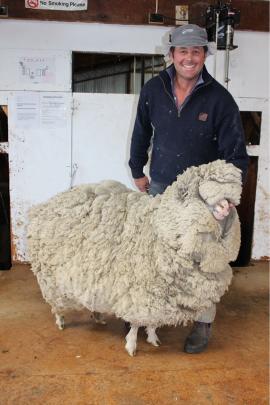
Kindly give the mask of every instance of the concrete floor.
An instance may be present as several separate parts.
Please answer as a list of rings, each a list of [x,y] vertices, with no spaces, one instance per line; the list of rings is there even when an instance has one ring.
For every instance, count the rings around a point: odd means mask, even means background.
[[[53,405],[143,405],[200,404],[228,405],[249,404],[253,405],[268,404],[268,263],[259,262],[249,267],[235,269],[235,277],[229,292],[224,296],[219,306],[212,339],[207,352],[195,355],[189,355],[182,352],[184,341],[189,329],[180,327],[174,328],[165,327],[157,331],[163,346],[156,348],[146,343],[143,330],[139,333],[137,357],[130,358],[124,349],[124,326],[121,320],[109,318],[107,326],[97,325],[90,321],[88,312],[70,314],[67,320],[67,327],[63,332],[57,329],[49,307],[43,300],[35,278],[27,265],[15,265],[11,271],[0,271],[0,405],[34,405],[38,404]]]

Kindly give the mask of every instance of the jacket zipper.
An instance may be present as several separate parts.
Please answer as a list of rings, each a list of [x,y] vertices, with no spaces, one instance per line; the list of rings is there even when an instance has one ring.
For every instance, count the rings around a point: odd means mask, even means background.
[[[175,109],[176,107],[177,113],[177,117],[180,118],[182,109],[187,105],[190,100],[192,96],[195,92],[203,87],[205,87],[209,84],[210,84],[212,80],[211,80],[206,83],[202,84],[198,87],[194,89],[190,96],[189,100],[185,103],[179,108],[177,108],[174,98],[171,95],[167,89],[162,77],[160,75],[159,77],[163,84],[165,92],[173,102]]]

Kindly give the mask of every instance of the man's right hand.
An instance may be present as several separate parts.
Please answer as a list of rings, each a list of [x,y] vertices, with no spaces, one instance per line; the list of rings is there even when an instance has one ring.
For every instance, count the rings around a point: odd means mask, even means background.
[[[144,177],[136,179],[134,179],[134,182],[136,186],[139,190],[139,191],[144,192],[148,192],[149,188],[149,180],[147,176],[144,176]]]

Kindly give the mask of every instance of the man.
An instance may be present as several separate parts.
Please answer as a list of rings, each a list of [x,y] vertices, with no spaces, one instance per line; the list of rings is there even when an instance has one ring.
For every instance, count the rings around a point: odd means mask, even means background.
[[[206,30],[194,24],[189,24],[175,28],[171,35],[170,54],[173,63],[156,77],[148,81],[141,91],[131,143],[130,159],[129,163],[135,184],[140,191],[148,192],[152,195],[163,193],[167,186],[176,180],[177,175],[189,167],[208,163],[217,159],[223,159],[233,164],[242,170],[243,178],[247,172],[248,158],[245,145],[242,125],[238,108],[230,93],[209,74],[204,65],[209,49]],[[199,353],[206,349],[209,339],[216,311],[215,304],[210,309],[204,312],[199,320],[195,323],[190,335],[186,339],[184,350],[188,353]],[[228,215],[232,204],[228,202],[217,204],[213,213],[217,220],[221,220]],[[148,160],[148,149],[152,141],[152,148],[150,166],[150,182],[143,170]]]

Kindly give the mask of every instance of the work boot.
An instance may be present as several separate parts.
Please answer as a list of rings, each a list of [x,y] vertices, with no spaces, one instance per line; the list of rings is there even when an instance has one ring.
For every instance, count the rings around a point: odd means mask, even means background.
[[[193,354],[194,353],[198,353],[202,352],[207,348],[211,333],[212,329],[212,324],[210,323],[198,322],[194,322],[194,324],[193,328],[191,332],[186,339],[184,347],[184,351],[187,353]]]

